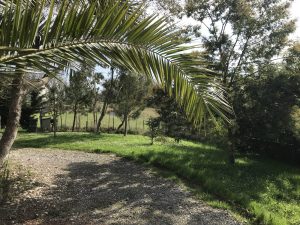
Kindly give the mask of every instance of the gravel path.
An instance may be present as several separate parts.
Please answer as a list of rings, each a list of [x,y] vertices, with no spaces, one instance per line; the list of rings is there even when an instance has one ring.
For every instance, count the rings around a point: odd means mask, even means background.
[[[214,209],[196,199],[188,192],[175,183],[154,174],[148,169],[133,162],[115,156],[111,154],[95,154],[71,151],[43,149],[18,149],[11,152],[9,160],[14,163],[19,164],[32,171],[32,178],[35,182],[34,186],[9,203],[0,206],[0,224],[47,224],[51,225],[80,224],[86,225],[91,224],[110,225],[115,224],[160,225],[164,224],[193,225],[235,225],[239,224],[225,211]]]

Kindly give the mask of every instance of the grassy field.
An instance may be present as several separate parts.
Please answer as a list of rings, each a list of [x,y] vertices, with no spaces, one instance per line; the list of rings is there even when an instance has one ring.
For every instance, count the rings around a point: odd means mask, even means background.
[[[151,145],[148,137],[130,135],[126,137],[120,135],[106,134],[98,135],[86,133],[59,133],[55,140],[51,134],[29,134],[21,133],[14,146],[16,147],[55,148],[93,152],[111,152],[123,157],[146,163],[162,169],[167,176],[178,178],[192,188],[199,197],[215,207],[228,208],[241,215],[253,224],[269,224],[284,225],[289,224],[296,225],[300,225],[300,169],[285,164],[270,160],[262,159],[251,159],[244,157],[239,157],[235,166],[226,165],[226,156],[223,151],[212,146],[196,143],[186,141],[176,144],[171,140],[166,143],[158,143]]]
[[[146,121],[151,117],[155,117],[158,115],[153,108],[146,108],[141,114],[139,118],[135,120],[129,120],[129,130],[134,131],[139,133],[143,133],[149,129],[146,125]],[[80,128],[81,130],[85,130],[87,125],[89,129],[94,127],[93,114],[91,113],[88,113],[84,114],[79,114],[77,115],[81,118],[76,120],[80,122],[80,127],[78,122],[77,128]],[[65,113],[59,116],[58,119],[58,130],[62,127],[66,128],[70,130],[72,126],[74,114],[70,112],[69,113]],[[121,122],[120,118],[107,114],[106,114],[102,122],[102,128],[106,129],[107,128],[114,128],[118,127]],[[40,122],[38,119],[38,127],[40,127]],[[36,118],[39,118],[39,115],[36,115]],[[98,112],[98,116],[99,118],[99,114]]]

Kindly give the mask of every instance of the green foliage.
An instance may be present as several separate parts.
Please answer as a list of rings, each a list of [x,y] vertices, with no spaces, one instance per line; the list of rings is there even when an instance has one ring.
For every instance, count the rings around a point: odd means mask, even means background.
[[[220,114],[223,118],[228,120],[231,109],[223,95],[223,90],[214,79],[216,75],[205,68],[203,61],[184,53],[189,47],[184,46],[178,41],[177,32],[172,30],[165,22],[165,18],[157,19],[156,15],[148,16],[143,15],[145,8],[129,1],[116,0],[108,1],[76,1],[70,4],[69,0],[53,1],[43,1],[27,0],[14,2],[9,0],[4,0],[1,5],[0,30],[1,50],[0,70],[1,76],[18,75],[25,73],[40,71],[53,76],[62,68],[74,63],[87,63],[91,65],[98,63],[108,65],[116,64],[136,73],[145,75],[168,91],[184,109],[190,121],[196,126],[200,125],[208,111]],[[175,92],[171,91],[173,87],[177,88]]]
[[[172,137],[178,142],[183,138],[190,138],[191,135],[192,125],[188,120],[180,106],[176,103],[175,99],[169,97],[163,90],[155,88],[152,96],[148,98],[148,104],[151,106],[156,108],[159,115],[159,119],[161,123],[164,134],[170,137]]]
[[[159,136],[160,132],[160,122],[159,118],[149,118],[149,119],[146,123],[149,128],[148,135],[151,139],[151,143],[153,146],[154,142],[154,139]]]
[[[273,0],[243,1],[245,0],[186,0],[186,14],[201,23],[193,28],[193,33],[201,38],[207,55],[207,59],[214,63],[213,67],[222,73],[223,82],[232,85],[237,76],[241,74],[252,75],[254,67],[262,66],[279,53],[284,47],[288,45],[288,35],[295,30],[295,21],[289,18],[289,8],[291,1]]]
[[[121,120],[127,123],[128,119],[135,119],[139,117],[142,111],[146,107],[144,100],[149,95],[150,89],[150,82],[147,78],[143,76],[139,76],[128,71],[123,69],[118,69],[118,76],[113,82],[113,94],[109,96],[111,97],[115,96],[115,99],[111,101],[113,101],[112,107],[117,116],[121,118]]]
[[[296,122],[297,109],[300,105],[300,74],[290,74],[286,71],[274,72],[274,68],[261,75],[260,79],[247,79],[242,81],[238,84],[241,88],[236,90],[234,98],[234,106],[237,117],[237,121],[238,129],[235,135],[235,141],[240,150],[244,152],[246,151],[250,152],[263,153],[282,160],[285,159],[296,162],[300,162],[300,140],[297,136],[298,130]]]
[[[37,128],[37,120],[34,115],[39,112],[40,108],[42,104],[42,99],[40,95],[39,97],[39,92],[36,90],[34,90],[30,92],[30,95],[25,98],[22,107],[21,117],[20,120],[20,124],[22,128],[30,132],[35,132]]]
[[[70,70],[69,77],[69,82],[68,87],[67,85],[65,89],[66,95],[66,99],[68,103],[74,111],[75,106],[78,110],[81,108],[87,107],[91,104],[92,94],[92,88],[90,85],[88,78],[91,74],[92,69],[85,67],[87,66],[82,66],[80,70],[76,71]]]
[[[24,99],[22,103],[22,109],[20,121],[20,124],[22,128],[30,132],[35,132],[37,127],[37,121],[34,114],[38,113],[42,104],[42,100],[40,96],[39,97],[39,92],[35,89],[30,91],[28,95]],[[11,91],[11,80],[8,79],[7,81],[9,85],[5,88],[3,90],[3,94],[0,98],[0,107],[1,123],[1,127],[4,127],[6,125],[9,109],[9,107],[11,99],[10,95]]]
[[[190,183],[196,190],[199,196],[214,206],[221,207],[225,207],[233,210],[248,218],[251,222],[257,221],[258,224],[285,225],[298,225],[300,222],[300,172],[299,168],[271,160],[265,159],[259,159],[244,157],[237,157],[235,166],[227,164],[227,156],[224,151],[213,146],[186,141],[182,141],[179,145],[172,142],[168,142],[164,144],[149,145],[149,141],[148,137],[129,135],[126,139],[119,135],[102,134],[101,136],[87,133],[61,133],[56,139],[46,134],[41,135],[27,134],[21,134],[17,141],[15,147],[21,147],[54,148],[70,150],[79,150],[89,152],[111,152],[123,157],[147,163],[163,169],[169,172],[169,176],[174,177],[174,175],[182,178]]]

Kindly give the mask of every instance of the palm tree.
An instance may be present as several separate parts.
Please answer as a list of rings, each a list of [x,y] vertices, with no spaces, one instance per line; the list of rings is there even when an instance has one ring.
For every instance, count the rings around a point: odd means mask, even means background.
[[[118,0],[100,0],[96,1],[72,0],[0,0],[0,77],[12,77],[12,98],[7,125],[0,142],[0,164],[8,153],[16,137],[21,110],[21,103],[27,89],[26,78],[28,74],[43,73],[48,75],[55,74],[60,69],[75,63],[89,63],[114,64],[122,66],[136,73],[146,75],[163,88],[169,95],[173,95],[185,111],[186,115],[195,126],[200,126],[207,116],[217,114],[227,120],[231,109],[224,97],[222,88],[214,80],[214,75],[203,67],[203,61],[182,53],[191,48],[180,45],[176,33],[171,31],[164,18],[158,19],[156,15],[150,16],[143,16],[144,8],[128,1]]]

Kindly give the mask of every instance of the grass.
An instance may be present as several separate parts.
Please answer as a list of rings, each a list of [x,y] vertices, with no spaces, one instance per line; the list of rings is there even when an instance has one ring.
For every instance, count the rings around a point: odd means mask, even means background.
[[[146,122],[150,117],[154,117],[158,116],[154,109],[150,108],[146,108],[136,120],[131,119],[128,124],[129,128],[129,130],[138,132],[139,133],[143,133],[148,130],[148,128],[146,124]],[[71,129],[73,121],[74,114],[71,112],[67,112],[69,113],[65,113],[58,117],[58,126],[59,130],[62,127],[66,128]],[[120,118],[116,116],[111,116],[108,114],[106,114],[102,122],[102,128],[110,128],[114,127],[114,128],[118,127],[121,122]],[[80,115],[80,128],[84,130],[85,130],[87,124],[89,129],[94,127],[93,114],[91,113],[87,113],[85,114],[78,114],[79,117]],[[36,114],[35,118],[39,118],[39,114]],[[40,127],[40,122],[38,119],[38,123],[37,126]],[[98,116],[99,118],[99,114],[98,112]],[[47,117],[49,116],[44,116]]]
[[[265,159],[252,159],[245,157],[238,157],[236,165],[233,166],[226,164],[226,154],[221,150],[213,146],[185,141],[178,144],[170,141],[163,144],[157,143],[154,145],[150,145],[150,139],[144,136],[132,135],[125,137],[121,135],[111,134],[102,134],[101,136],[87,133],[59,133],[55,140],[51,134],[27,134],[23,133],[19,135],[14,147],[55,148],[93,152],[97,153],[102,152],[111,152],[124,157],[153,165],[166,171],[169,176],[176,176],[187,182],[200,197],[205,200],[211,205],[222,208],[227,208],[232,210],[247,218],[252,224],[264,224],[283,225],[287,224],[296,225],[300,225],[300,169],[298,168],[274,161]]]

